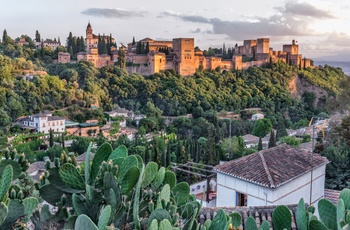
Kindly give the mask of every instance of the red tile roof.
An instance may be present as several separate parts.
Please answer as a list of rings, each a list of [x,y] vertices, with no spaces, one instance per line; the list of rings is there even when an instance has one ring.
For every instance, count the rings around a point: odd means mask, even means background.
[[[312,154],[308,151],[297,149],[285,144],[283,144],[272,148],[263,150],[241,158],[224,163],[224,164],[215,166],[214,171],[235,177],[269,188],[276,188],[300,176],[314,168],[328,163],[328,159],[317,154]]]
[[[339,196],[341,192],[342,191],[327,189],[325,189],[324,192],[324,198],[325,198],[330,201],[334,204],[337,205],[338,203]]]

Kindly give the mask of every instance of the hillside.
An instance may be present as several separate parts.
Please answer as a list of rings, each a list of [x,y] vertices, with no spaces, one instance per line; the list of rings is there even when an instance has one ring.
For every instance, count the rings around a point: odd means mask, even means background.
[[[324,107],[328,94],[333,95],[337,93],[338,81],[345,76],[339,69],[327,66],[321,69],[313,69],[299,70],[282,62],[275,63],[271,66],[263,67],[252,67],[246,70],[220,72],[212,71],[201,71],[190,77],[183,77],[172,71],[167,71],[149,76],[143,76],[136,74],[129,75],[125,70],[112,66],[97,69],[87,62],[82,62],[74,64],[46,64],[27,58],[10,58],[6,56],[0,55],[0,113],[3,117],[0,121],[0,126],[4,127],[19,116],[37,113],[45,110],[52,110],[75,105],[87,108],[97,103],[105,110],[110,110],[115,104],[134,111],[143,112],[148,101],[163,111],[163,115],[176,116],[195,112],[199,110],[234,111],[238,112],[244,108],[259,107],[263,109],[266,114],[273,116],[277,113],[281,113],[294,122],[306,117],[310,117],[324,110]],[[22,78],[30,70],[43,69],[50,75],[35,74],[32,79]],[[41,63],[38,67],[36,63]]]

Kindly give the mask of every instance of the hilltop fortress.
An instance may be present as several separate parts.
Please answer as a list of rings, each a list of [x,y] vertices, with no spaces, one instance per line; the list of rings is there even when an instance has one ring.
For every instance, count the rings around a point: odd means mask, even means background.
[[[213,70],[219,67],[221,70],[238,69],[246,69],[252,66],[260,66],[280,60],[287,63],[305,68],[311,66],[311,60],[304,58],[299,53],[299,47],[297,41],[293,40],[291,44],[287,44],[283,45],[283,50],[274,51],[270,46],[270,38],[259,38],[255,40],[244,40],[242,46],[235,45],[231,59],[225,59],[219,55],[213,56],[205,56],[203,52],[195,47],[194,38],[175,38],[171,41],[157,41],[149,38],[145,38],[137,42],[134,41],[126,46],[120,46],[121,51],[125,53],[126,61],[126,68],[129,73],[138,73],[144,75],[150,75],[164,70],[175,69],[180,75],[187,76],[193,75],[198,69]],[[85,40],[86,52],[78,53],[77,60],[86,60],[91,62],[98,68],[111,64],[118,61],[118,52],[116,47],[112,47],[108,54],[99,54],[97,49],[98,43],[97,36],[93,34],[92,25],[89,23],[86,30],[86,38]],[[58,62],[64,62],[59,60],[67,53],[59,53]],[[103,36],[102,39],[112,39],[107,36]]]

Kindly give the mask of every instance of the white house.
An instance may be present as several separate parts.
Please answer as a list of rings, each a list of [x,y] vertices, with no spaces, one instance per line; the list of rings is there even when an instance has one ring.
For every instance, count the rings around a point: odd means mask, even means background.
[[[109,111],[111,112],[105,112],[105,114],[107,114],[111,117],[120,117],[129,118],[133,118],[134,114],[133,111],[130,111],[124,108],[120,108],[120,109]]]
[[[52,114],[50,113],[38,113],[40,114],[31,115],[21,119],[19,121],[20,126],[24,129],[31,129],[36,131],[37,132],[41,132],[46,134],[50,132],[50,128],[54,132],[65,132],[65,119],[57,116],[52,116]]]
[[[196,196],[196,200],[199,202],[202,202],[202,207],[215,207],[216,203],[216,180],[212,178],[209,182],[209,189],[207,187],[207,180],[200,181],[194,184],[191,184],[190,187],[190,194],[192,194]],[[209,200],[206,200],[206,192],[209,190],[209,197],[208,195]],[[203,201],[202,199],[203,197]]]
[[[258,113],[254,114],[253,114],[251,118],[251,120],[256,120],[263,119],[264,118],[264,114]]]
[[[242,206],[260,206],[297,204],[302,197],[306,203],[316,205],[319,200],[324,197],[325,169],[326,165],[329,161],[325,157],[302,150],[293,148],[285,144],[276,147],[260,151],[244,157],[215,166],[213,170],[217,172],[217,207]]]

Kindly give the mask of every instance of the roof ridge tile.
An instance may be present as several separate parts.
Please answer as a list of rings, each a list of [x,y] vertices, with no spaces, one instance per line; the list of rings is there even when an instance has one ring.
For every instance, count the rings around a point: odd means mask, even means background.
[[[261,159],[263,166],[267,175],[268,179],[270,183],[270,187],[273,188],[275,188],[275,185],[269,170],[266,163],[265,159],[262,152],[259,151],[259,155]]]

